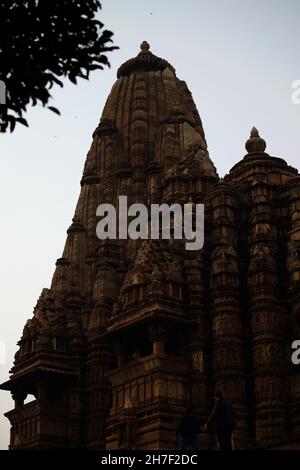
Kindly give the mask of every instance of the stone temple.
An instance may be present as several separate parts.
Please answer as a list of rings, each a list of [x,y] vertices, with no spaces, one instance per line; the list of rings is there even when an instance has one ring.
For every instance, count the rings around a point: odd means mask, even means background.
[[[62,256],[57,261],[51,287],[43,290],[35,308],[33,318],[26,323],[9,380],[0,388],[11,391],[16,407],[6,415],[11,424],[11,449],[79,448],[94,449],[175,449],[174,430],[187,405],[191,405],[204,424],[211,410],[213,390],[220,389],[234,404],[237,416],[236,448],[300,449],[300,366],[293,365],[291,343],[300,337],[300,175],[282,159],[267,155],[265,142],[254,127],[246,144],[247,153],[224,178],[220,178],[208,152],[201,120],[186,82],[179,80],[172,65],[151,53],[147,42],[142,42],[140,53],[120,66],[85,162],[80,194]],[[201,203],[205,203],[205,241],[203,249],[196,251],[185,250],[183,240],[98,240],[96,233],[96,207],[103,202],[116,204],[120,195],[128,195],[128,203]],[[212,429],[199,435],[200,447],[213,449],[216,445]],[[24,404],[27,395],[33,395],[36,400]]]

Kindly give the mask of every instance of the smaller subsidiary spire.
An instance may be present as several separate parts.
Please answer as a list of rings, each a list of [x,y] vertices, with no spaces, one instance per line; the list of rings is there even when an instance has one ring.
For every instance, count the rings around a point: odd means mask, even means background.
[[[150,50],[150,46],[148,42],[147,41],[143,41],[140,46],[141,51],[144,52],[148,52]]]
[[[68,227],[67,234],[68,234],[72,232],[79,232],[84,231],[84,227],[82,223],[80,221],[79,217],[75,214],[73,218],[72,219],[72,223],[69,228]]]
[[[265,140],[260,137],[258,130],[254,127],[253,127],[250,133],[250,137],[246,142],[245,146],[248,153],[264,152],[266,148],[266,144]]]

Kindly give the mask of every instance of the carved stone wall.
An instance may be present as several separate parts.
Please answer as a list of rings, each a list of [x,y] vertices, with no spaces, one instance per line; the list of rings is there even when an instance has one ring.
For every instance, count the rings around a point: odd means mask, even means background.
[[[219,178],[208,151],[201,120],[186,83],[177,78],[174,68],[166,61],[152,54],[145,41],[138,56],[123,64],[108,99],[85,161],[79,197],[62,256],[57,261],[50,290],[44,289],[34,311],[33,317],[25,326],[10,378],[1,388],[12,391],[16,407],[6,414],[12,425],[11,448],[173,449],[175,428],[187,405],[191,405],[204,424],[211,410],[213,392],[217,387],[233,402],[237,415],[236,445],[241,448],[288,446],[300,441],[300,381],[298,369],[290,362],[290,344],[300,333],[300,189],[298,172],[281,159],[267,155],[265,142],[254,127],[246,144],[247,154],[223,179]],[[96,208],[103,201],[117,206],[120,194],[128,196],[128,203],[188,203],[205,205],[205,244],[201,251],[186,251],[184,240],[99,240],[96,235]],[[200,435],[201,448],[215,446],[212,431]],[[23,405],[27,393],[36,396],[35,404]]]

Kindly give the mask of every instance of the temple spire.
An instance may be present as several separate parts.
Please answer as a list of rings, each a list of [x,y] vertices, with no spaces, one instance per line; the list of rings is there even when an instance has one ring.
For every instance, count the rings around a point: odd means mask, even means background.
[[[249,154],[250,153],[264,152],[266,148],[266,144],[265,140],[260,137],[259,132],[256,127],[251,128],[250,137],[246,142],[245,147]]]
[[[150,46],[148,42],[147,41],[143,41],[140,46],[140,48],[142,52],[146,52],[150,50]]]

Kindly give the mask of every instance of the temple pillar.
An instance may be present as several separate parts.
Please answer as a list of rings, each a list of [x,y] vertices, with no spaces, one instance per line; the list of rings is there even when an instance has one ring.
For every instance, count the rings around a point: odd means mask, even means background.
[[[215,388],[220,390],[226,398],[232,401],[236,414],[236,429],[234,434],[235,446],[239,449],[249,445],[249,431],[247,423],[247,414],[244,351],[243,347],[244,341],[242,326],[242,312],[240,294],[240,276],[238,258],[238,235],[236,213],[237,204],[234,193],[226,183],[222,182],[216,191],[213,191],[209,201],[211,210],[212,229],[211,238],[211,257],[210,292],[212,315],[212,343],[213,379]]]
[[[263,446],[270,446],[285,438],[286,434],[285,385],[284,371],[285,366],[284,347],[284,314],[283,305],[280,294],[277,259],[277,232],[269,201],[272,200],[271,189],[263,184],[257,183],[251,188],[250,229],[250,256],[248,274],[249,296],[249,313],[251,317],[251,323],[253,347],[253,363],[255,406],[255,420],[256,442]]]

